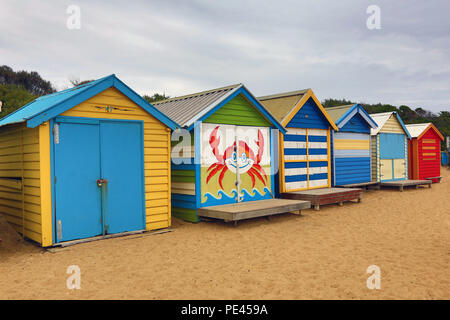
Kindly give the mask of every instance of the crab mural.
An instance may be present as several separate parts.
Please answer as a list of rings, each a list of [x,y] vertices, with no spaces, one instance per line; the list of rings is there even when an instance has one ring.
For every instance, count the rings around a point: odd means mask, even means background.
[[[260,164],[262,159],[264,147],[264,136],[258,128],[258,140],[254,140],[258,147],[258,151],[256,155],[246,142],[238,139],[238,144],[236,147],[236,141],[230,146],[226,148],[223,154],[220,154],[218,147],[220,142],[220,137],[217,136],[219,125],[211,132],[209,139],[209,144],[217,161],[208,167],[207,171],[208,175],[206,179],[207,184],[213,176],[219,174],[218,181],[221,188],[224,189],[222,183],[225,173],[229,170],[234,173],[242,174],[247,173],[252,181],[252,188],[255,188],[256,178],[262,182],[266,187],[268,178],[264,170]]]

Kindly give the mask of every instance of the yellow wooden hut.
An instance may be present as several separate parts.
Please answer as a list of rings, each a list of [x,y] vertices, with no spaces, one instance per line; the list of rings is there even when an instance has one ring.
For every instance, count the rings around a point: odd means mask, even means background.
[[[170,131],[178,126],[126,85],[113,74],[83,85],[38,98],[0,120],[0,211],[18,232],[44,246],[50,246],[69,241],[104,235],[164,228],[171,225],[170,194]]]

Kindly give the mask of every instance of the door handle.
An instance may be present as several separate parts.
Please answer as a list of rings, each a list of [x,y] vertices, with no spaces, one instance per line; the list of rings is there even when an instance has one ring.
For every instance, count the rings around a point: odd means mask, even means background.
[[[108,180],[106,179],[100,179],[96,180],[96,182],[98,187],[102,187],[104,185],[102,184],[107,184],[108,182]]]

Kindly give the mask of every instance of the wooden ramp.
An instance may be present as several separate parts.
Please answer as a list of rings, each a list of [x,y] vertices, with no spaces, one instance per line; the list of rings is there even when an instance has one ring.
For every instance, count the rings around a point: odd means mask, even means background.
[[[371,181],[371,182],[358,183],[342,185],[335,187],[342,188],[361,188],[367,190],[370,188],[368,187],[375,187],[376,189],[380,189],[379,182],[375,181]]]
[[[289,212],[292,212],[296,214],[301,214],[301,210],[310,208],[312,204],[308,201],[291,200],[281,199],[270,199],[266,200],[262,200],[214,206],[206,207],[197,209],[197,215],[201,217],[206,217],[224,220],[226,222],[232,222],[236,225],[237,221],[247,219],[258,217],[266,216],[270,217],[272,215]]]
[[[400,180],[398,181],[394,181],[382,182],[379,184],[383,187],[395,187],[399,188],[400,191],[403,191],[404,187],[414,187],[418,189],[420,185],[428,185],[430,189],[432,185],[432,180]]]
[[[281,194],[283,198],[288,199],[305,200],[310,201],[315,210],[320,210],[320,205],[332,204],[336,203],[343,206],[343,202],[347,201],[356,200],[360,202],[362,198],[362,189],[358,188],[320,188],[322,189],[317,189],[301,191],[285,193]]]

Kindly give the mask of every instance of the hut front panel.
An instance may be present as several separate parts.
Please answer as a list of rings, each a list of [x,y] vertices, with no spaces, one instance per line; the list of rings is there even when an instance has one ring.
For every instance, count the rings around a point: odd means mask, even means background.
[[[432,130],[428,130],[418,141],[418,153],[417,157],[419,169],[419,179],[425,179],[431,177],[436,177],[440,176],[440,139],[438,135]]]
[[[284,168],[283,169],[284,187],[282,192],[296,191],[329,186],[329,171],[330,167],[329,154],[329,130],[317,129],[299,129],[289,128],[283,139]]]
[[[282,168],[280,178],[280,182],[281,192],[295,191],[327,187],[331,186],[331,180],[330,173],[331,169],[330,152],[330,126],[328,121],[315,102],[313,98],[309,98],[293,117],[289,121],[286,126],[288,131],[281,139],[280,152],[282,152]]]
[[[170,183],[170,130],[165,125],[141,108],[115,88],[110,88],[106,90],[63,113],[62,116],[84,117],[106,119],[143,120],[144,124],[144,156],[146,212],[146,229],[150,230],[164,228],[170,226],[171,222]]]
[[[407,152],[408,144],[406,135],[402,133],[379,133],[379,146],[380,164],[382,173],[380,177],[381,181],[404,180],[408,178],[407,159]],[[388,166],[393,167],[389,169],[385,168]]]
[[[200,131],[201,135],[200,165],[201,171],[200,177],[201,189],[200,207],[203,207],[240,202],[268,199],[272,198],[272,184],[270,127],[262,127],[229,125],[213,123],[201,123]],[[234,145],[238,145],[237,152],[234,151]]]
[[[371,160],[370,147],[370,137],[368,134],[360,133],[336,132],[334,135],[334,141],[335,181],[335,185],[341,185],[357,183],[370,182],[371,180],[371,169],[370,164]]]
[[[7,221],[13,226],[16,231],[37,242],[42,244],[42,229],[40,177],[39,128],[28,128],[23,124],[5,126],[0,129],[0,211],[4,214]]]

